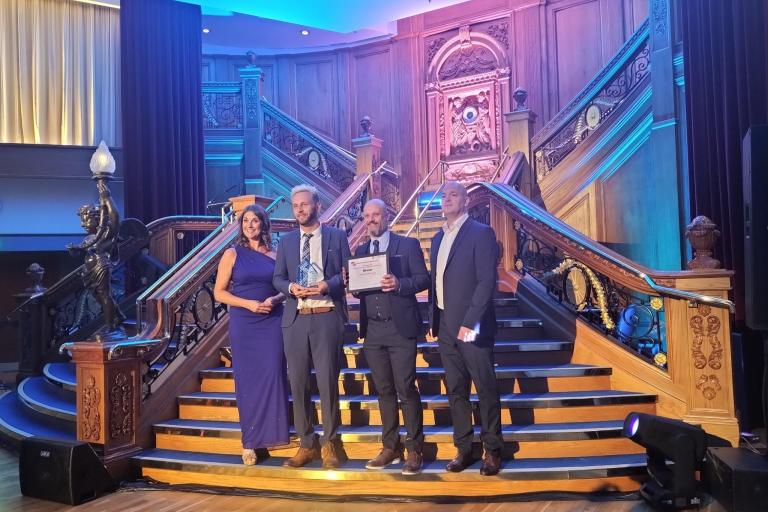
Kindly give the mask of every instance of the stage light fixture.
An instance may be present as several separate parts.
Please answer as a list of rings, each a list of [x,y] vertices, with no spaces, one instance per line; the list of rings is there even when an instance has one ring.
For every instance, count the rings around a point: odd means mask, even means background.
[[[641,487],[640,494],[652,507],[664,510],[678,510],[699,507],[702,501],[695,472],[702,469],[706,453],[708,436],[702,428],[678,420],[642,413],[632,412],[624,420],[623,435],[647,449],[647,468],[650,479]]]
[[[203,28],[202,31],[205,35],[206,34],[210,33],[210,29],[208,28]]]

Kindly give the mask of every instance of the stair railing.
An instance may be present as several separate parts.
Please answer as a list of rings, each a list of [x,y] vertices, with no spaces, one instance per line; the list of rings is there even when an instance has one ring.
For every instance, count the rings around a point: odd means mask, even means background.
[[[561,325],[572,314],[576,339],[584,343],[575,349],[582,361],[600,361],[601,356],[627,372],[624,378],[639,378],[650,387],[662,390],[663,406],[681,417],[707,425],[708,430],[730,440],[738,440],[738,428],[731,390],[730,317],[735,305],[728,298],[732,273],[727,270],[687,271],[654,271],[634,262],[584,235],[538,206],[508,184],[482,183],[470,187],[469,216],[493,226],[502,249],[499,270],[500,281],[508,288],[519,292],[521,286],[546,303],[552,314],[559,315]]]
[[[638,87],[649,79],[651,67],[651,55],[649,43],[649,20],[646,20],[625,43],[610,62],[576,95],[572,101],[558,112],[531,140],[532,163],[537,181],[541,182],[556,166],[606,122],[618,108]]]
[[[390,229],[396,225],[404,215],[407,210],[411,207],[414,209],[414,216],[417,217],[419,213],[417,199],[420,193],[424,191],[428,182],[437,171],[439,173],[440,183],[443,184],[445,180],[445,170],[447,165],[443,160],[439,160],[429,171],[425,176],[406,201],[402,204],[400,209],[395,216],[390,222]]]
[[[502,172],[506,164],[509,160],[511,156],[508,152],[509,150],[509,146],[504,148],[501,159],[499,162],[491,177],[488,181],[492,183],[495,182]]]
[[[266,147],[283,155],[295,166],[301,168],[303,172],[316,178],[319,185],[330,184],[338,191],[345,191],[353,181],[356,175],[356,156],[348,151],[320,136],[312,130],[264,99],[262,99],[263,117],[262,139]]]
[[[33,295],[10,313],[19,315],[20,378],[39,374],[43,364],[55,357],[62,343],[87,339],[102,326],[100,306],[85,287],[82,280],[83,265],[81,265],[41,293]],[[118,249],[119,259],[113,272],[113,293],[121,307],[130,307],[138,294],[154,281],[156,276],[167,268],[166,261],[175,257],[179,239],[211,228],[211,217],[201,216],[176,216],[157,219],[145,227],[133,219],[126,219],[121,226],[121,238]]]

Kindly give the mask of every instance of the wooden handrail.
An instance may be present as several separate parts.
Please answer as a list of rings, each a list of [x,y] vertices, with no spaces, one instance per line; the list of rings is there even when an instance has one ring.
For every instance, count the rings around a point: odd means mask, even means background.
[[[475,203],[484,192],[500,201],[516,221],[524,223],[525,228],[540,239],[558,248],[575,260],[579,260],[623,285],[639,291],[682,299],[718,307],[726,308],[733,312],[735,308],[734,303],[729,300],[676,288],[656,281],[667,281],[676,275],[685,275],[686,271],[676,272],[658,272],[638,264],[580,233],[559,219],[553,216],[508,185],[502,184],[481,183],[471,187],[469,191]],[[729,271],[720,271],[724,275],[730,275]],[[713,271],[710,275],[716,275],[718,271]]]
[[[503,150],[503,155],[492,176],[488,181],[492,183],[495,182],[501,171],[503,167],[511,155],[508,153],[509,149],[509,145]]]
[[[568,123],[577,114],[587,105],[604,86],[608,84],[634,54],[647,40],[650,32],[648,19],[646,19],[625,43],[607,65],[563,108],[531,139],[531,154],[548,141]]]
[[[373,176],[382,172],[387,163],[385,159],[372,173],[358,175],[353,182],[339,197],[320,218],[320,224],[328,224],[334,222],[340,213],[349,207],[349,203],[357,196],[365,186],[369,186]]]

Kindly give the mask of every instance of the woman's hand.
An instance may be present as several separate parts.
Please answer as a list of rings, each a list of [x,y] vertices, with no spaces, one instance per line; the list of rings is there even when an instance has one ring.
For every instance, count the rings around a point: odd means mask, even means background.
[[[266,300],[263,302],[261,302],[255,300],[249,301],[248,309],[252,312],[259,314],[267,314],[271,312],[273,306],[271,300]]]

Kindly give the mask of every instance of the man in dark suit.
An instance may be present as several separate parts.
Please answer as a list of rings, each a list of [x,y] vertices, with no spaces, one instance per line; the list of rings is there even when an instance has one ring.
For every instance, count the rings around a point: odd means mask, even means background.
[[[438,346],[444,368],[454,432],[454,443],[458,451],[456,457],[447,464],[446,470],[458,473],[474,462],[471,455],[471,445],[473,437],[472,408],[469,400],[471,384],[474,380],[479,402],[481,429],[481,439],[485,452],[480,472],[484,475],[496,475],[500,470],[503,441],[501,436],[500,403],[494,367],[493,345],[496,332],[496,320],[492,299],[497,279],[498,246],[492,228],[468,218],[466,189],[458,182],[446,182],[442,195],[442,207],[446,222],[432,240],[430,256],[432,282],[430,293],[432,334],[438,336]]]
[[[319,201],[316,188],[306,185],[298,185],[291,190],[291,198],[293,213],[300,226],[299,230],[288,233],[281,238],[277,251],[273,284],[286,298],[282,322],[284,345],[291,391],[293,399],[294,426],[300,439],[300,447],[294,457],[287,459],[284,466],[300,467],[322,456],[323,468],[338,468],[347,458],[338,431],[340,416],[338,382],[342,352],[342,339],[346,317],[345,296],[342,271],[350,255],[346,233],[338,229],[319,225]],[[323,436],[321,453],[312,422],[313,412],[309,383],[312,365],[314,365],[321,405]]]
[[[386,253],[390,272],[381,279],[381,291],[360,292],[360,337],[365,339],[364,352],[377,392],[382,421],[382,437],[383,447],[378,456],[366,463],[366,469],[382,469],[390,464],[399,462],[402,456],[399,434],[398,397],[401,403],[407,434],[405,441],[408,456],[402,469],[403,475],[416,475],[422,471],[423,419],[420,395],[415,384],[416,376],[415,365],[417,337],[420,333],[422,321],[415,294],[429,287],[429,276],[418,240],[391,233],[388,229],[388,215],[385,202],[375,198],[364,205],[364,219],[370,240],[356,249],[355,256]]]

